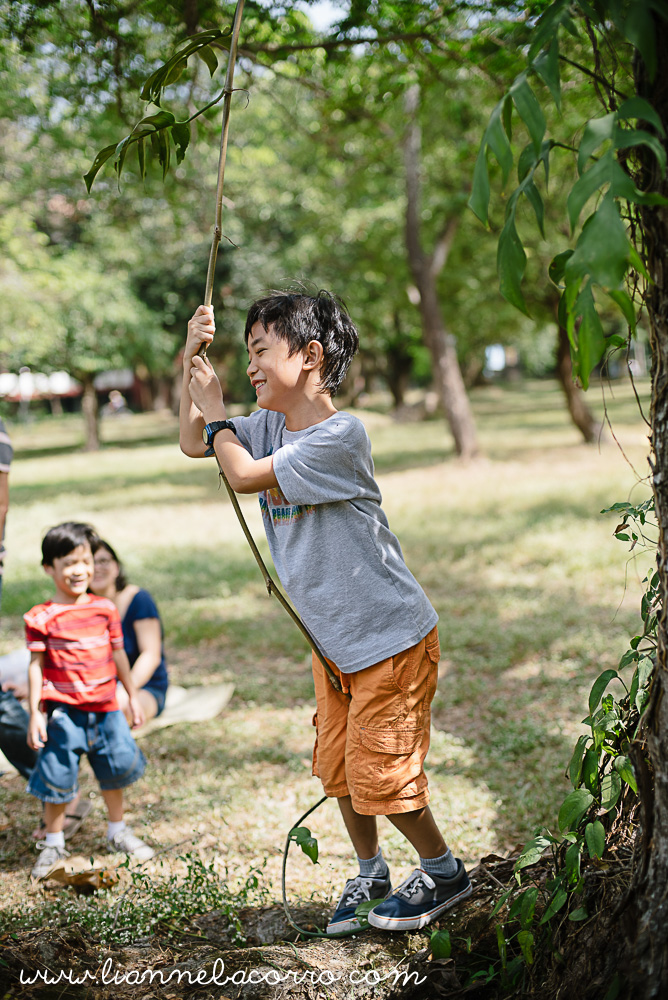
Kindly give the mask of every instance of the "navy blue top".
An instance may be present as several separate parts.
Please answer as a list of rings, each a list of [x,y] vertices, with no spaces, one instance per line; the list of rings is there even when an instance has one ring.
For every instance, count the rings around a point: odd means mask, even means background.
[[[163,633],[162,625],[157,607],[152,597],[146,590],[140,589],[132,599],[122,620],[122,627],[125,651],[131,667],[135,664],[140,652],[134,627],[135,620],[156,619],[160,622],[161,640],[161,659],[159,665],[145,685],[166,692],[168,685],[168,677],[162,641]]]

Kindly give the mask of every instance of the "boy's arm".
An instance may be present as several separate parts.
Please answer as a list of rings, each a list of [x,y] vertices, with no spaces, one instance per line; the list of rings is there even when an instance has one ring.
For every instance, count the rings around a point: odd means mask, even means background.
[[[188,456],[194,458],[205,457],[206,447],[203,441],[202,434],[205,424],[201,411],[196,407],[189,392],[190,374],[193,358],[203,344],[207,346],[212,342],[215,328],[212,308],[200,305],[188,324],[187,338],[183,358],[183,375],[179,415],[181,450]]]
[[[45,745],[47,737],[45,718],[40,709],[40,705],[43,682],[43,670],[42,672],[44,654],[40,652],[32,652],[28,670],[29,706],[29,720],[27,736],[28,745],[35,750],[39,750]]]
[[[221,386],[210,362],[198,356],[197,351],[202,343],[210,344],[213,338],[213,310],[209,307],[200,306],[189,323],[187,341],[183,359],[184,369],[180,413],[180,445],[183,452],[191,457],[204,457],[206,450],[201,434],[206,423],[227,419]],[[214,439],[215,454],[232,489],[239,493],[252,493],[277,487],[278,483],[273,473],[273,456],[255,460],[237,438],[233,431],[225,429],[218,432]]]
[[[131,675],[131,670],[127,655],[123,649],[113,649],[113,656],[119,680],[125,689],[128,695],[129,703],[133,718],[133,727],[137,727],[142,726],[145,720],[144,713],[138,698],[138,692]]]

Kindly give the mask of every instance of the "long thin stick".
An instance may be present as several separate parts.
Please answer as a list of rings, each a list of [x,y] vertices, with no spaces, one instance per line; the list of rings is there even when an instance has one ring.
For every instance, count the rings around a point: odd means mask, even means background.
[[[216,196],[216,209],[214,229],[207,273],[204,304],[210,306],[212,302],[213,286],[218,247],[222,236],[222,216],[224,176],[226,159],[234,73],[241,22],[245,0],[238,0],[235,10],[224,91],[222,128]],[[340,682],[331,669],[319,647],[306,627],[274,582],[266,567],[242,513],[238,500],[218,462],[220,477],[224,483],[236,515],[262,574],[269,594],[274,594],[300,630],[318,658],[335,690],[342,691]],[[198,353],[206,357],[206,345],[202,345]]]
[[[232,95],[233,91],[233,81],[239,34],[245,0],[238,0],[235,11],[230,46],[224,92],[222,126],[216,197],[216,206],[214,230],[207,273],[204,305],[211,306],[212,298],[215,268],[218,247],[222,236],[222,220],[223,190]]]

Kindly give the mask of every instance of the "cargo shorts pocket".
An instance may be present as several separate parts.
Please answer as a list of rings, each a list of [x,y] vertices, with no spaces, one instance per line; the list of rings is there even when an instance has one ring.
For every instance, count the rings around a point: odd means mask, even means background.
[[[362,726],[359,731],[359,741],[354,766],[354,784],[356,796],[362,800],[379,801],[415,796],[426,783],[422,770],[423,756],[421,749],[423,730],[412,722],[410,727],[398,726],[391,728],[374,729]]]

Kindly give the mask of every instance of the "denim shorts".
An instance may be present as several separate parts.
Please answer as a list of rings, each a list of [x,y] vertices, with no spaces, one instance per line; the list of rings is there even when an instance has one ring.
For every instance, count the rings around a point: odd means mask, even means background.
[[[165,705],[167,689],[153,686],[150,683],[143,686],[141,689],[147,691],[155,698],[157,705],[156,717],[160,715],[164,709]]]
[[[78,791],[78,776],[80,757],[86,754],[102,791],[120,789],[137,781],[144,774],[146,762],[143,754],[136,744],[124,715],[120,710],[105,712],[89,712],[72,706],[51,704],[48,714],[46,744],[40,751],[26,791],[45,802],[66,803],[75,798]]]

